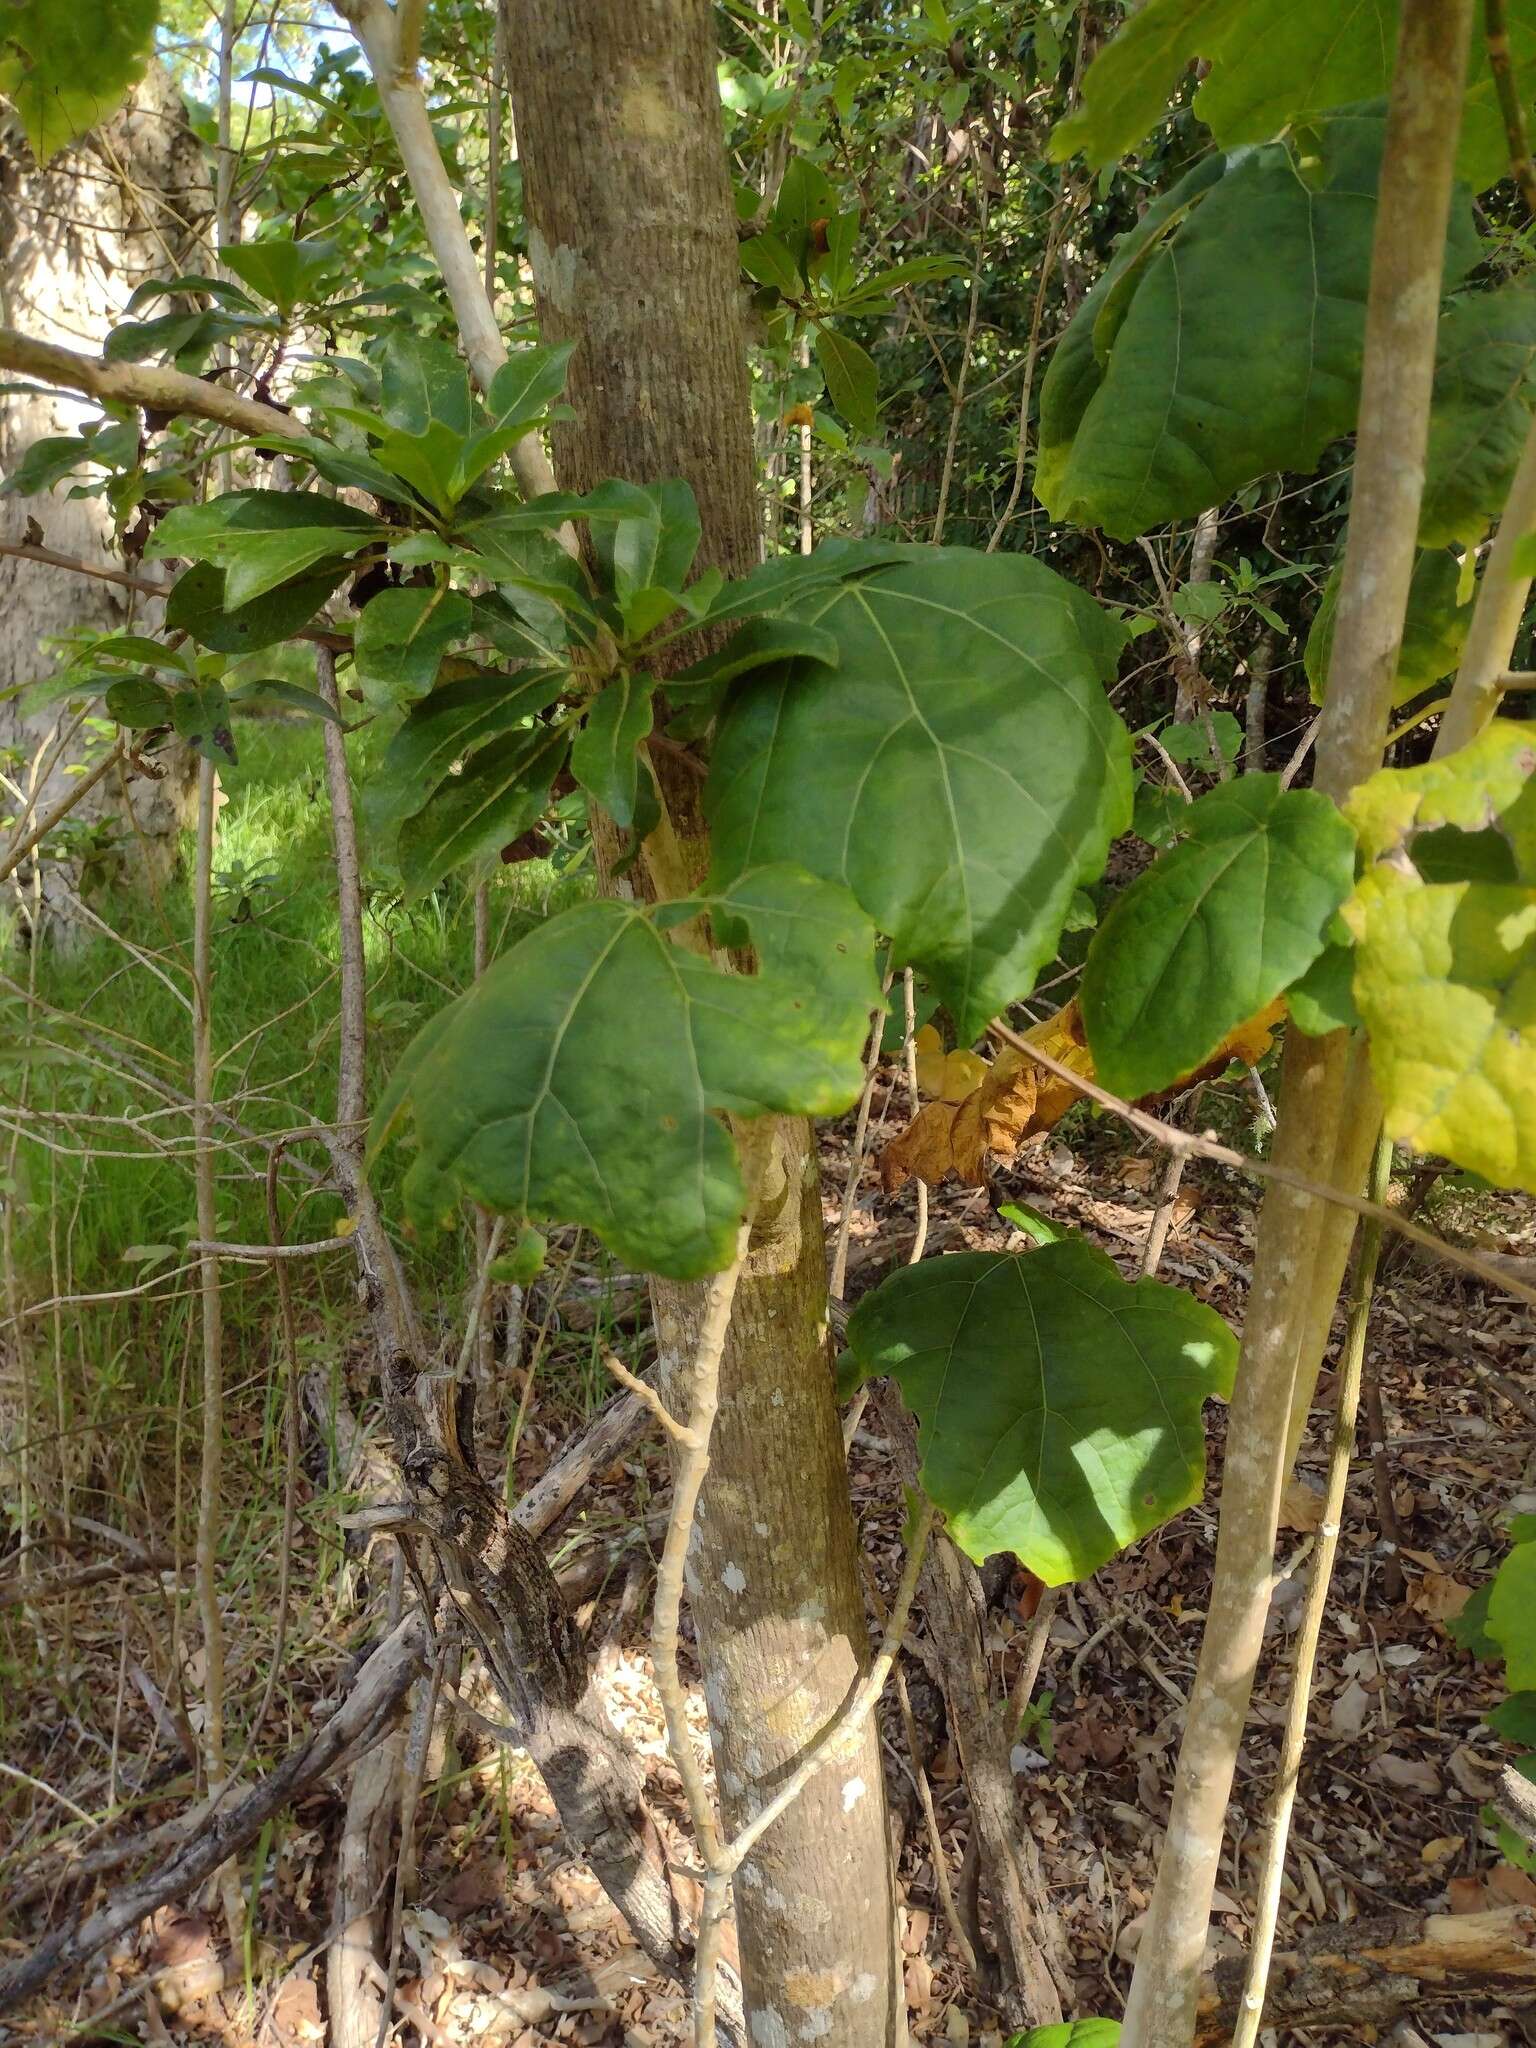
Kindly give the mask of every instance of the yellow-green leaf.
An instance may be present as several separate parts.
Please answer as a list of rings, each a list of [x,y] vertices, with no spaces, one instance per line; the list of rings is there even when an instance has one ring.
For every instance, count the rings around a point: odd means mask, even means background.
[[[1369,865],[1343,913],[1356,939],[1354,996],[1370,1035],[1372,1064],[1390,1136],[1423,1151],[1437,1152],[1497,1183],[1536,1191],[1536,781],[1536,726],[1500,721],[1459,753],[1410,771],[1383,771],[1364,784],[1347,806]]]

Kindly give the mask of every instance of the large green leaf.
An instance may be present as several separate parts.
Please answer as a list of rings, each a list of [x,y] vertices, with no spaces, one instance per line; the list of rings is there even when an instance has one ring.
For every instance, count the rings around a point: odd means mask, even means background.
[[[144,69],[152,53],[160,0],[99,0],[93,5],[73,5],[70,0],[11,0],[0,13],[0,90],[16,109],[35,157],[40,163],[111,115]]]
[[[1117,2048],[1121,2035],[1120,2022],[1108,2019],[1086,2019],[1040,2027],[1010,2037],[1008,2048]]]
[[[551,783],[566,758],[569,742],[565,731],[538,726],[505,733],[472,755],[459,773],[450,775],[419,810],[400,827],[398,863],[412,899],[427,893],[454,868],[497,851],[529,829],[547,808]]]
[[[1385,1126],[1392,1138],[1447,1157],[1498,1184],[1536,1189],[1536,725],[1500,720],[1458,753],[1413,770],[1382,770],[1357,789],[1347,807],[1368,865],[1343,914],[1356,939],[1354,997],[1369,1032],[1373,1072],[1385,1105]]]
[[[1393,697],[1394,705],[1405,705],[1454,671],[1459,663],[1471,618],[1472,593],[1462,601],[1461,566],[1455,555],[1442,548],[1424,549],[1415,556]],[[1304,668],[1314,704],[1323,703],[1332,652],[1342,571],[1342,556],[1327,580],[1304,650]]]
[[[1195,111],[1223,146],[1268,142],[1284,129],[1341,106],[1385,94],[1391,74],[1400,12],[1395,0],[1317,0],[1146,0],[1096,58],[1084,78],[1081,108],[1056,127],[1050,153],[1060,161],[1081,148],[1094,169],[1131,150],[1161,121],[1184,73],[1198,59],[1208,59],[1208,72],[1194,100]],[[1508,149],[1482,33],[1474,33],[1458,160],[1459,173],[1479,191],[1508,173]],[[1536,7],[1531,0],[1514,0],[1507,11],[1516,76],[1523,79],[1536,52]]]
[[[1478,542],[1500,513],[1529,431],[1536,394],[1536,287],[1523,280],[1461,301],[1445,314],[1440,329],[1419,537],[1423,546]]]
[[[893,944],[892,963],[921,967],[953,1013],[962,1043],[1029,988],[1055,950],[1074,890],[1101,871],[1111,837],[1129,822],[1129,739],[1104,695],[1123,643],[1122,629],[1083,593],[1028,556],[915,547],[881,554],[868,574],[803,594],[797,618],[831,633],[839,647],[837,668],[795,660],[741,677],[721,715],[707,788],[717,885],[763,861],[793,860],[847,886]]]
[[[438,585],[383,589],[368,601],[359,616],[354,635],[354,659],[365,693],[375,705],[402,703],[424,696],[431,688],[445,652],[468,632],[472,616],[469,598]]]
[[[1265,773],[1224,784],[1199,799],[1186,813],[1187,837],[1164,853],[1117,898],[1089,947],[1081,991],[1082,1015],[1097,1074],[1107,1087],[1131,1099],[1159,1091],[1202,1064],[1238,1025],[1264,1008],[1323,953],[1329,922],[1353,887],[1355,834],[1330,799],[1314,791],[1284,790],[1277,775]]]
[[[921,1425],[921,1483],[957,1542],[976,1561],[1010,1550],[1049,1585],[1084,1577],[1200,1496],[1204,1469],[1203,1402],[1230,1392],[1237,1344],[1220,1316],[1185,1292],[1152,1279],[1127,1284],[1109,1257],[1079,1240],[1065,1239],[1024,1254],[962,1254],[934,1259],[895,1273],[861,1301],[848,1322],[847,1343],[861,1376],[892,1375]]]
[[[605,808],[618,826],[628,829],[634,822],[642,772],[638,751],[652,729],[654,677],[625,669],[611,679],[592,701],[572,746],[571,769],[578,782]]]
[[[198,644],[213,651],[234,655],[254,652],[294,637],[307,626],[348,571],[348,563],[334,562],[315,573],[276,587],[244,605],[229,609],[225,602],[225,569],[212,562],[197,562],[180,576],[166,603],[166,627],[183,630]]]
[[[1142,226],[1073,319],[1043,383],[1036,492],[1054,516],[1130,538],[1170,519],[1193,517],[1265,472],[1311,468],[1329,442],[1354,427],[1383,126],[1380,114],[1367,110],[1332,117],[1313,132],[1202,167]],[[1447,279],[1453,283],[1477,256],[1464,205],[1454,213]]]
[[[869,1009],[878,999],[871,930],[848,894],[790,867],[769,867],[742,877],[727,898],[653,911],[618,901],[595,901],[557,915],[497,960],[471,991],[435,1018],[408,1051],[378,1112],[375,1143],[402,1121],[413,1127],[419,1148],[405,1187],[416,1214],[435,1220],[466,1196],[515,1217],[585,1224],[630,1266],[683,1279],[696,1278],[731,1261],[745,1197],[735,1145],[717,1114],[838,1114],[858,1096]],[[711,908],[729,943],[744,925],[757,953],[755,976],[729,975],[667,936],[666,927],[700,907]]]
[[[226,573],[224,596],[226,607],[233,612],[321,564],[344,561],[387,531],[374,519],[345,502],[304,493],[254,490],[226,494],[202,504],[175,508],[159,523],[145,551],[148,556],[183,556],[224,565]]]
[[[339,244],[322,240],[298,240],[282,236],[225,247],[220,257],[257,295],[273,304],[286,319],[300,303],[315,296],[322,278],[335,267]]]
[[[407,435],[421,435],[435,423],[462,437],[474,431],[474,404],[465,363],[456,350],[444,341],[409,333],[394,333],[387,340],[381,362],[381,415],[389,426]]]
[[[1536,1691],[1536,1543],[1519,1542],[1501,1564],[1489,1591],[1486,1630],[1505,1657],[1506,1681],[1512,1693]]]
[[[478,749],[511,731],[555,701],[571,680],[564,671],[527,671],[514,676],[482,673],[447,682],[413,707],[390,742],[368,788],[387,793],[388,806],[402,817],[420,808],[435,788]]]

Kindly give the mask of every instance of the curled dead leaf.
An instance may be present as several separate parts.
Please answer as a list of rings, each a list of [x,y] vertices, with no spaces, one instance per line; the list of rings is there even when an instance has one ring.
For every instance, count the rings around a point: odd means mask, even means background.
[[[1414,1610],[1435,1621],[1446,1622],[1459,1614],[1471,1596],[1471,1588],[1440,1571],[1427,1571],[1410,1596],[1409,1604]]]
[[[985,1082],[990,1064],[979,1055],[964,1049],[946,1052],[936,1028],[928,1023],[917,1032],[913,1041],[917,1083],[921,1093],[947,1103],[958,1104]]]
[[[944,1053],[936,1030],[926,1025],[916,1036],[919,1088],[940,1099],[924,1104],[910,1126],[884,1147],[880,1162],[882,1183],[889,1194],[915,1176],[933,1187],[951,1173],[972,1187],[985,1185],[987,1159],[1008,1163],[1026,1138],[1053,1129],[1083,1093],[1064,1077],[1032,1063],[1027,1054],[1007,1046],[990,1065],[969,1052]],[[1270,1049],[1273,1028],[1284,1012],[1278,1000],[1234,1030],[1206,1063],[1161,1094],[1145,1099],[1149,1106],[1220,1072],[1235,1058],[1253,1066]],[[1094,1079],[1094,1063],[1075,999],[1025,1033],[1025,1041],[1084,1079]]]
[[[1031,1126],[1037,1099],[1036,1074],[1023,1055],[1009,1051],[984,1069],[984,1079],[957,1103],[941,1100],[923,1105],[909,1128],[885,1147],[880,1160],[882,1183],[889,1194],[915,1176],[934,1186],[952,1172],[969,1186],[985,1185],[987,1156],[1011,1159]]]
[[[1283,1529],[1309,1534],[1319,1528],[1323,1515],[1325,1502],[1322,1494],[1301,1479],[1294,1479],[1285,1486],[1278,1525]]]

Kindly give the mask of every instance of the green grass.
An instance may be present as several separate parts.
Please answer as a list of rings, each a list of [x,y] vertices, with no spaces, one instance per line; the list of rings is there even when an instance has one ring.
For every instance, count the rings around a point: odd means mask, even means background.
[[[192,832],[186,833],[179,871],[155,893],[120,882],[91,894],[91,908],[123,941],[95,935],[65,952],[45,947],[35,964],[38,1012],[13,995],[0,996],[0,1114],[29,1135],[0,1131],[0,1175],[8,1172],[15,1198],[15,1256],[23,1297],[35,1304],[63,1294],[77,1299],[26,1322],[35,1414],[78,1431],[90,1420],[121,1428],[119,1484],[171,1482],[179,1429],[195,1431],[196,1274],[175,1275],[195,1230],[189,1118],[132,1075],[126,1060],[183,1098],[191,1095]],[[267,1240],[263,1176],[268,1140],[335,1113],[338,923],[319,725],[277,720],[242,723],[240,766],[226,772],[216,840],[212,1023],[220,1097],[256,1137],[218,1154],[218,1231],[229,1242]],[[467,983],[473,961],[470,892],[455,884],[411,908],[365,860],[365,945],[369,972],[370,1090],[373,1095],[418,1027]],[[278,1432],[271,1347],[274,1284],[265,1266],[225,1265],[226,1379],[242,1419],[234,1450],[261,1467]],[[339,1254],[293,1267],[302,1325],[322,1349],[339,1350],[356,1325],[352,1262]],[[584,885],[528,861],[492,879],[492,930],[501,948]],[[455,1312],[465,1281],[465,1233],[450,1233],[433,1245],[407,1248],[424,1301]],[[281,1194],[282,1226],[290,1240],[331,1235],[343,1214],[336,1194],[287,1173]],[[396,1147],[375,1176],[387,1216],[393,1216],[403,1159]],[[355,772],[364,780],[378,741],[367,731],[348,741]],[[157,1277],[165,1283],[128,1302],[82,1300]],[[312,1140],[295,1146],[296,1156],[325,1169],[325,1152]],[[3,965],[13,983],[27,978],[27,958],[13,951]],[[153,1133],[177,1150],[156,1156],[141,1133]]]

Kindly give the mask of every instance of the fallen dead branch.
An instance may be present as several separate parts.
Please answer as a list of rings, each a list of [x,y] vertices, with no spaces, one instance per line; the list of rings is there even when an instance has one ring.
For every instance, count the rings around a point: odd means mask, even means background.
[[[1315,2025],[1331,2031],[1384,2027],[1429,1998],[1536,1994],[1536,1912],[1513,1906],[1462,1915],[1411,1914],[1323,1928],[1296,1949],[1274,1957],[1264,2015],[1265,2026],[1293,2029]],[[1220,1964],[1201,1986],[1194,2048],[1225,2048],[1237,2019],[1247,1960],[1236,1956]]]

